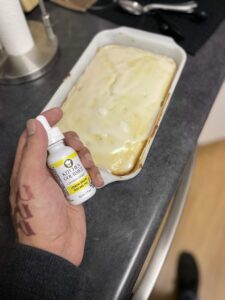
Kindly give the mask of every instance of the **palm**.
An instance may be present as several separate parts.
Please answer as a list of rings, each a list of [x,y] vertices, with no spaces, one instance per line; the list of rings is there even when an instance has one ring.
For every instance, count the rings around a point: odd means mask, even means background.
[[[40,239],[40,248],[47,248],[50,252],[61,253],[61,256],[67,257],[68,260],[78,262],[75,264],[80,264],[83,255],[86,233],[85,214],[82,206],[72,206],[67,202],[61,189],[52,177],[46,169],[46,174],[40,175],[40,179],[36,181],[35,191],[37,191],[34,196],[34,200],[29,204],[34,217],[32,221],[32,227],[35,234],[42,235],[42,239]],[[37,197],[39,201],[36,201]],[[38,206],[35,204],[38,203]]]

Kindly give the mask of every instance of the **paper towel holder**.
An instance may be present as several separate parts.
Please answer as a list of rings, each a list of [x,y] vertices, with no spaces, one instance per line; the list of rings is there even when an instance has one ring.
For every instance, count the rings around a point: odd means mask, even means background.
[[[46,10],[43,0],[39,0],[39,5],[41,10],[43,23],[36,21],[29,21],[28,23],[34,42],[34,47],[28,52],[23,55],[15,56],[8,55],[5,51],[0,49],[0,84],[17,84],[22,83],[36,79],[42,76],[47,72],[54,62],[58,52],[58,40],[56,36],[53,31],[50,20],[50,17]]]

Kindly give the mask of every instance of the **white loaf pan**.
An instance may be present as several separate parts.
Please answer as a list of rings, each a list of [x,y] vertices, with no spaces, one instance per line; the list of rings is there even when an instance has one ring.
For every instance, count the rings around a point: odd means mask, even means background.
[[[169,89],[168,94],[156,121],[153,131],[149,134],[149,138],[137,163],[133,171],[127,175],[121,176],[116,176],[105,170],[101,170],[105,185],[112,182],[131,179],[139,173],[143,166],[150,148],[162,119],[180,76],[186,60],[186,54],[184,50],[175,43],[173,39],[164,36],[143,31],[126,27],[120,27],[120,28],[109,30],[105,30],[99,33],[95,36],[72,69],[69,74],[61,84],[44,109],[45,110],[55,107],[60,107],[65,100],[68,94],[95,55],[98,49],[103,46],[111,44],[117,44],[134,47],[153,52],[173,58],[177,65],[176,73]]]

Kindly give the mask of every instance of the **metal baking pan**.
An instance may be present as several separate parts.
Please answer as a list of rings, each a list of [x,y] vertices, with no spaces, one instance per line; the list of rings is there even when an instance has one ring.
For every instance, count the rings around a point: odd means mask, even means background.
[[[148,154],[153,141],[171,98],[186,61],[186,53],[181,47],[177,45],[173,39],[160,35],[126,27],[121,27],[116,29],[106,30],[100,32],[95,36],[74,66],[73,67],[68,75],[56,91],[44,109],[45,110],[55,107],[60,107],[63,103],[78,79],[85,70],[87,66],[94,57],[98,49],[105,45],[116,44],[143,49],[144,50],[167,56],[171,58],[176,62],[177,66],[176,72],[170,87],[161,107],[161,109],[156,119],[155,124],[149,135],[149,137],[134,169],[129,174],[121,176],[116,176],[105,170],[100,170],[105,183],[105,185],[112,182],[131,179],[139,173],[144,165],[144,163]]]

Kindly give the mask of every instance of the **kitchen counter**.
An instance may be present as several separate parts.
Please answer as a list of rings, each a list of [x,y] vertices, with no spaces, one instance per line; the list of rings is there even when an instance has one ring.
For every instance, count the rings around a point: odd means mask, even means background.
[[[194,57],[189,57],[183,73],[173,96],[165,117],[160,127],[142,172],[135,178],[126,182],[114,183],[97,192],[96,196],[85,204],[87,219],[87,240],[85,254],[81,268],[89,274],[96,290],[93,299],[127,299],[131,293],[134,284],[181,177],[185,166],[195,148],[196,142],[222,82],[225,76],[225,21],[214,34]],[[35,81],[21,85],[13,86],[0,86],[0,111],[1,141],[0,176],[0,244],[6,243],[14,238],[9,216],[9,206],[8,199],[10,174],[18,138],[25,125],[26,120],[37,115],[41,111],[94,35],[101,30],[116,26],[92,15],[72,12],[51,4],[47,3],[60,45],[60,54],[53,68],[43,77]],[[40,10],[36,9],[30,16],[34,19],[38,19]]]

